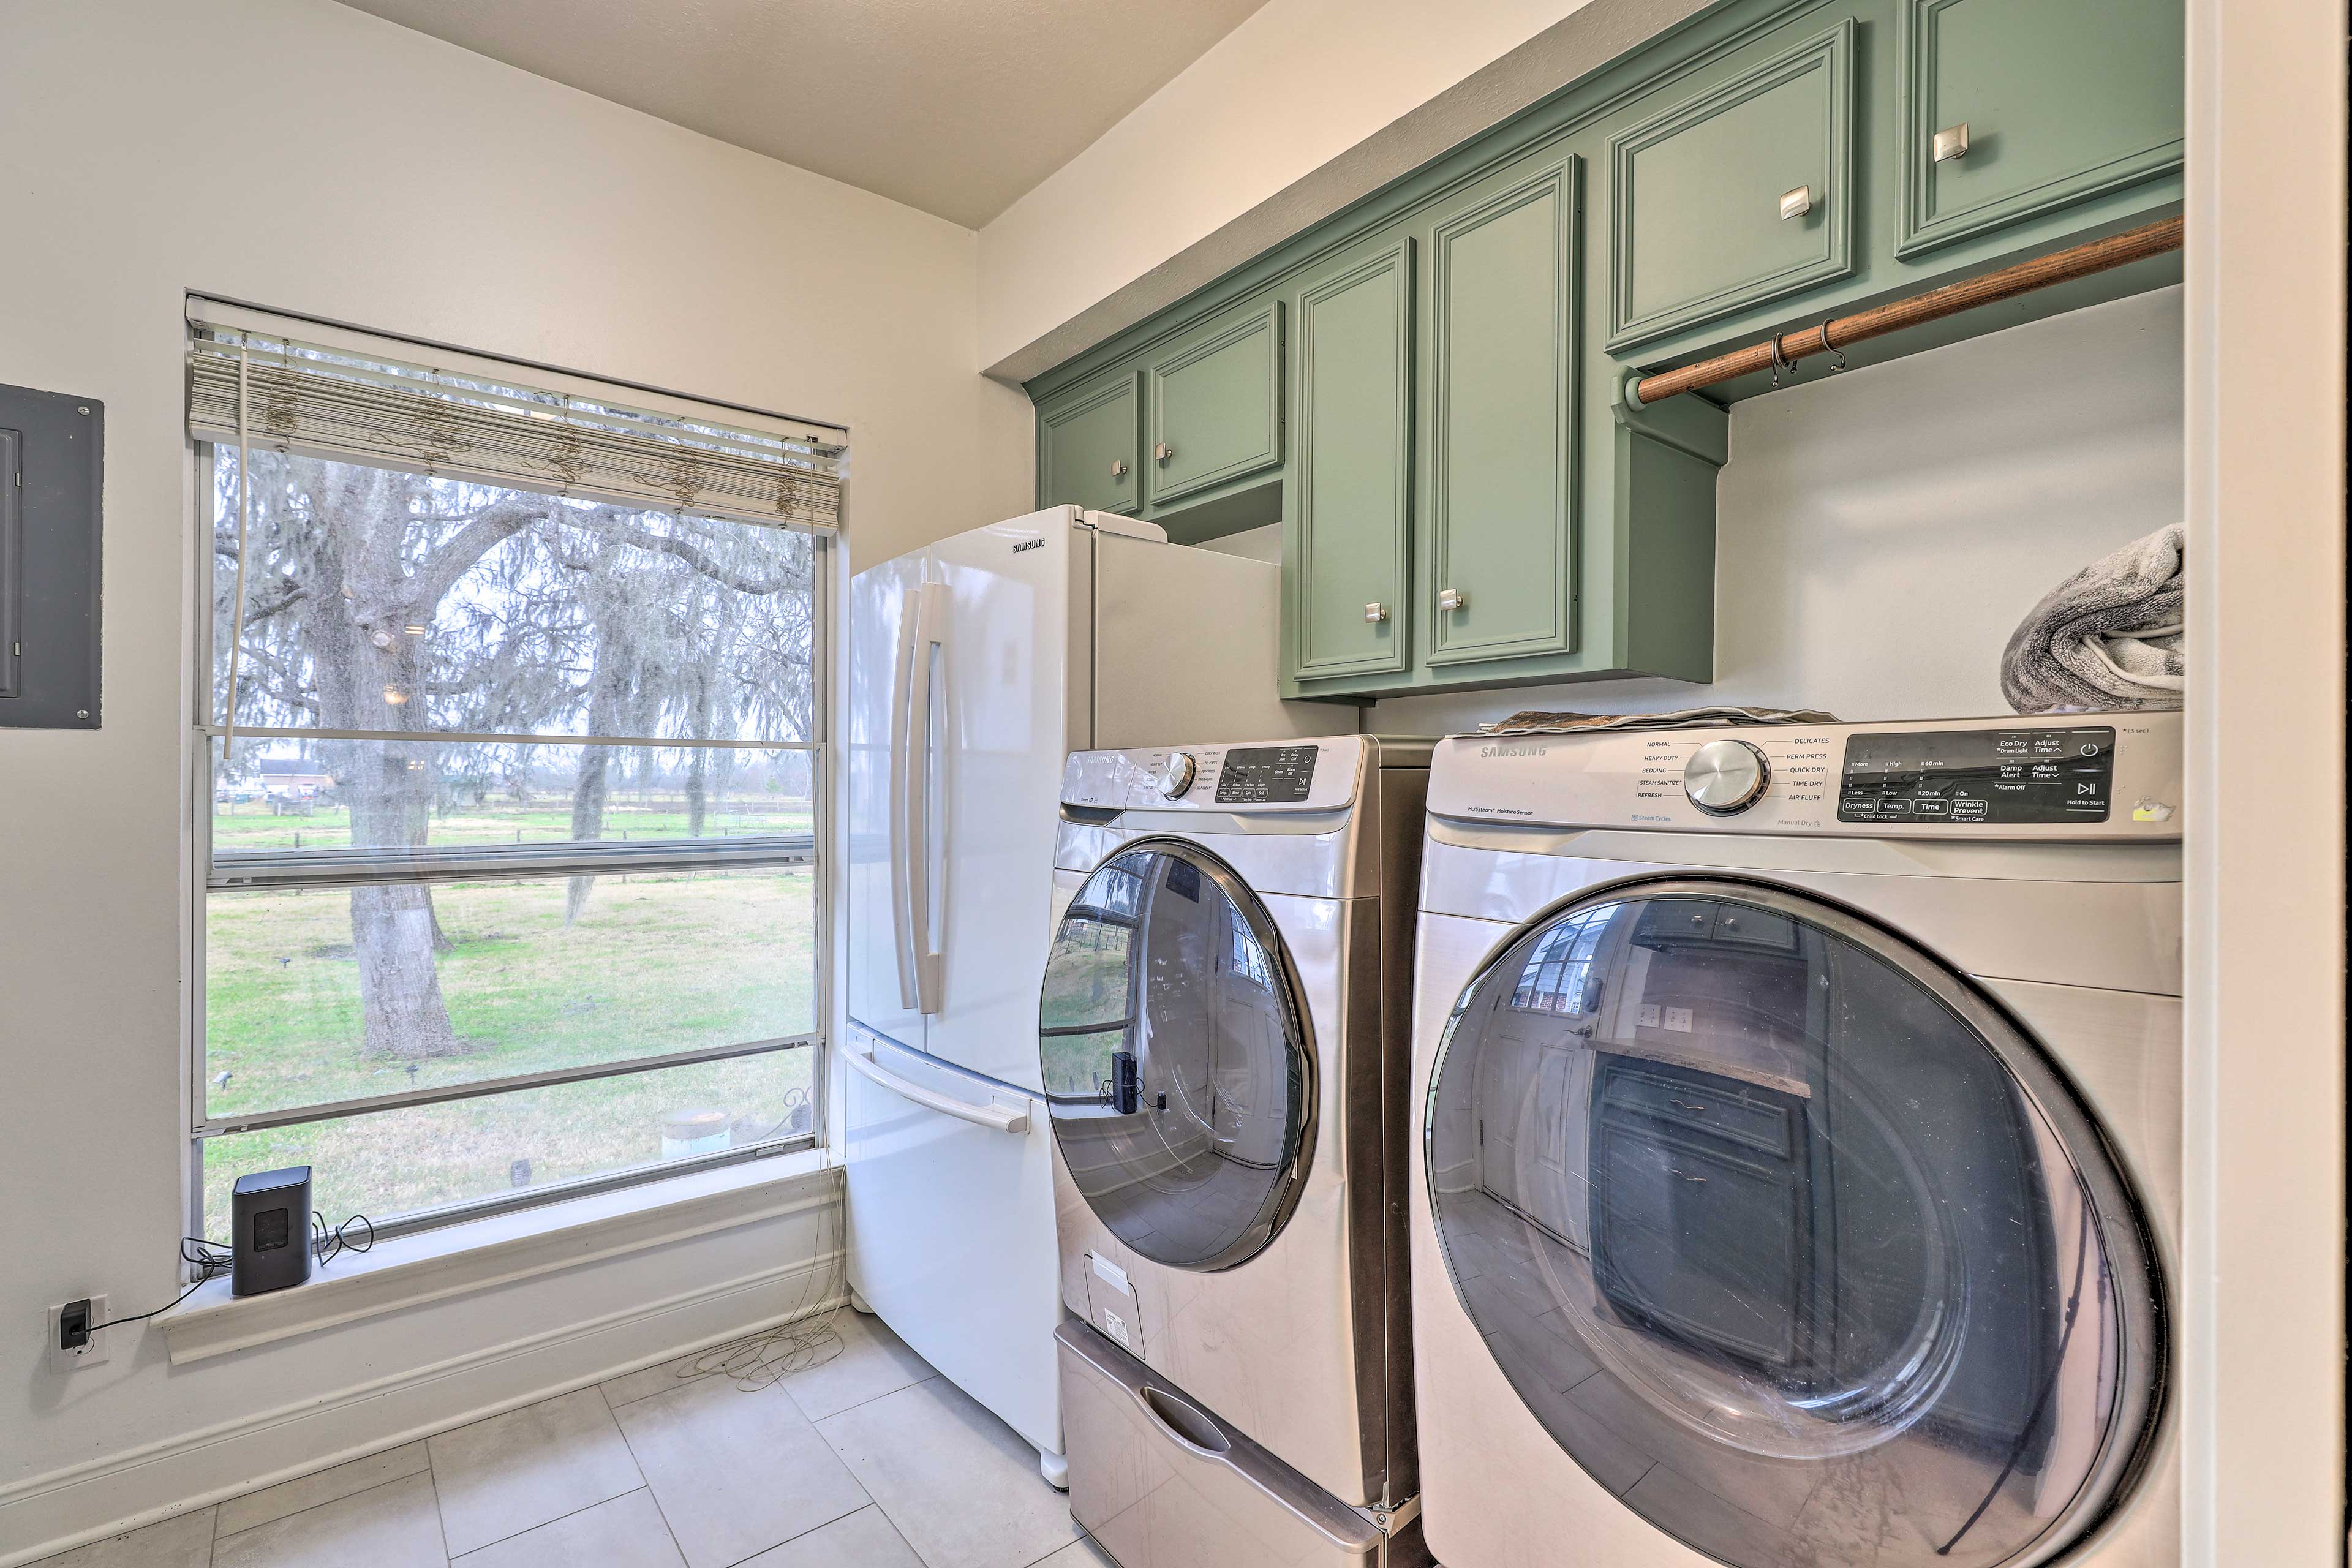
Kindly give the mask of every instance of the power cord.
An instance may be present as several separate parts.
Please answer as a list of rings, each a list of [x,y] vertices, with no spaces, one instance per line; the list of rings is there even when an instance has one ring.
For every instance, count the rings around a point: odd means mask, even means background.
[[[89,1325],[84,1332],[91,1335],[107,1328],[148,1321],[181,1304],[209,1280],[233,1271],[233,1249],[226,1245],[200,1237],[183,1237],[179,1249],[184,1261],[197,1270],[197,1279],[169,1303],[151,1311]],[[314,1258],[320,1268],[345,1251],[362,1254],[372,1249],[375,1237],[373,1223],[366,1215],[355,1214],[338,1226],[329,1226],[321,1212],[313,1210],[310,1244]],[[355,1224],[365,1227],[365,1239],[357,1241],[348,1234]]]
[[[313,1210],[311,1245],[315,1261],[322,1267],[344,1251],[364,1253],[372,1249],[375,1237],[373,1223],[365,1215],[354,1214],[339,1226],[329,1227],[321,1212]],[[354,1243],[346,1234],[353,1225],[365,1226],[366,1240]]]

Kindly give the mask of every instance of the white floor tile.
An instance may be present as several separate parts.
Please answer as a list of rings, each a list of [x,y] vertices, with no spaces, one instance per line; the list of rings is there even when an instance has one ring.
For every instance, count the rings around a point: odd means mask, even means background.
[[[218,1537],[232,1534],[429,1469],[426,1445],[421,1440],[237,1497],[219,1505],[215,1528]]]
[[[870,1506],[751,1559],[740,1568],[924,1568],[920,1559],[877,1507]]]
[[[457,1556],[638,1489],[646,1484],[601,1393],[586,1388],[431,1437],[428,1446],[450,1552]]]
[[[1034,1568],[1118,1568],[1115,1559],[1089,1536],[1072,1542],[1040,1561]]]
[[[211,1560],[215,1510],[207,1508],[89,1544],[32,1564],[29,1568],[205,1568]]]
[[[683,1560],[651,1491],[641,1489],[596,1505],[456,1559],[451,1568],[683,1568]]]
[[[833,1318],[831,1325],[841,1340],[841,1351],[826,1361],[787,1375],[782,1382],[795,1402],[812,1420],[822,1420],[855,1405],[937,1376],[935,1370],[900,1340],[879,1318],[858,1314],[845,1307]]]
[[[785,1392],[777,1386],[747,1393],[724,1377],[709,1377],[687,1384],[673,1391],[625,1405],[614,1414],[690,1568],[725,1568],[866,1506],[869,1499]]]
[[[936,1378],[846,1410],[818,1427],[929,1568],[1026,1568],[1080,1535],[1063,1497],[1041,1479],[1036,1451],[996,1417],[943,1378]]]
[[[431,1475],[418,1474],[221,1538],[214,1545],[213,1568],[446,1568],[446,1560]]]
[[[683,1384],[698,1378],[693,1367],[703,1352],[697,1352],[604,1381],[599,1386],[608,1405],[617,1410],[621,1405],[676,1389]]]

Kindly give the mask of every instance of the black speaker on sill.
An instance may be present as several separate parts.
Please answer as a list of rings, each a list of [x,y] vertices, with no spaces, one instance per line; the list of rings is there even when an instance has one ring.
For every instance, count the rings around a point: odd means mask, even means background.
[[[304,1165],[241,1176],[232,1187],[232,1295],[241,1297],[280,1289],[306,1282],[310,1273],[310,1167]]]

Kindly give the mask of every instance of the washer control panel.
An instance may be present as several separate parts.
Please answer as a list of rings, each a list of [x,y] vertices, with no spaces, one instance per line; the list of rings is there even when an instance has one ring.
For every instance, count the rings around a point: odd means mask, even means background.
[[[1365,742],[1352,736],[1278,743],[1231,744],[1207,742],[1174,747],[1072,752],[1066,763],[1061,798],[1066,805],[1092,809],[1201,812],[1328,811],[1352,804],[1366,759]]]
[[[1294,805],[1309,800],[1319,749],[1310,744],[1298,746],[1235,747],[1226,751],[1213,798],[1218,805]]]
[[[2112,725],[2084,725],[2079,728],[1977,729],[1856,733],[1846,738],[1837,816],[1843,823],[1909,822],[1926,826],[1946,823],[2029,824],[2105,823],[2113,802],[2116,731]]]

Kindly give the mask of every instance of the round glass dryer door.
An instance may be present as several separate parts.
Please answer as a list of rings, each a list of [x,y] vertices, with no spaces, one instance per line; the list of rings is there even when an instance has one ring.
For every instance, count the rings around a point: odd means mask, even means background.
[[[1626,888],[1572,906],[1528,932],[1465,989],[1451,1019],[1429,1087],[1425,1155],[1442,1252],[1459,1298],[1508,1381],[1549,1434],[1603,1487],[1667,1534],[1738,1568],[1836,1562],[1864,1568],[1979,1568],[2044,1562],[2096,1521],[2133,1477],[2158,1400],[2165,1357],[2159,1281],[2133,1196],[2084,1113],[2032,1045],[1969,986],[1916,949],[1843,911],[1771,889],[1688,880]]]
[[[1122,851],[1091,875],[1060,921],[1044,979],[1039,1031],[1044,1087],[1058,1145],[1073,1179],[1099,1218],[1129,1247],[1160,1264],[1207,1270],[1234,1267],[1265,1247],[1288,1216],[1302,1184],[1293,1179],[1312,1148],[1312,1058],[1301,1005],[1272,921],[1257,900],[1222,862],[1186,844],[1148,841]]]

